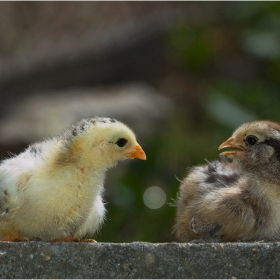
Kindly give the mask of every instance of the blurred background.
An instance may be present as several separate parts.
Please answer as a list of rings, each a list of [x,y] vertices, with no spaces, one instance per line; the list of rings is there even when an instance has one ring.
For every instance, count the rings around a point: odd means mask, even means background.
[[[126,161],[109,171],[105,185],[105,199],[108,211],[107,220],[95,239],[106,242],[130,242],[134,241],[171,242],[175,240],[172,231],[176,209],[174,205],[179,185],[190,167],[218,158],[218,146],[231,135],[232,131],[242,123],[256,119],[280,120],[280,2],[213,2],[0,2],[0,155],[2,160],[25,149],[29,143],[57,134],[78,118],[89,116],[103,116],[114,117],[128,124],[136,133],[139,142],[147,154],[147,161]]]

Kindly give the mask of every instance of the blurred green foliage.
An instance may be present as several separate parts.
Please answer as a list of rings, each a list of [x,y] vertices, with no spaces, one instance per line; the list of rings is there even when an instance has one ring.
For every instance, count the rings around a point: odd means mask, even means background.
[[[125,165],[125,171],[115,175],[114,181],[118,183],[106,198],[109,202],[107,206],[108,213],[106,222],[100,233],[96,238],[100,241],[121,242],[143,241],[156,242],[175,241],[172,231],[176,208],[169,205],[176,196],[180,182],[191,166],[205,163],[205,159],[213,160],[218,158],[217,147],[230,136],[233,130],[242,123],[256,119],[268,119],[280,122],[280,2],[222,2],[216,9],[216,13],[208,20],[198,22],[185,20],[181,20],[170,29],[167,35],[166,46],[166,55],[168,63],[187,80],[196,77],[194,84],[200,81],[203,86],[200,93],[194,94],[202,108],[202,113],[198,120],[196,117],[191,118],[187,110],[188,99],[191,89],[185,88],[185,102],[178,102],[176,112],[161,126],[157,128],[144,148],[147,154],[147,162],[134,161],[130,164]],[[149,186],[159,186],[166,192],[167,202],[163,207],[153,210],[146,207],[143,201],[143,193]],[[200,6],[212,4],[203,2]],[[232,69],[232,65],[239,66]],[[221,62],[225,63],[219,68]]]

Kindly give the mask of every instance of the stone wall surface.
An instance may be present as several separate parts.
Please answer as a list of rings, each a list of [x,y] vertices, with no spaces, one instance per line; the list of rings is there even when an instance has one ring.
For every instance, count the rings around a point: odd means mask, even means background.
[[[0,242],[0,278],[7,278],[163,278],[280,278],[280,243],[276,242],[272,243],[155,243],[136,242],[128,243],[59,243],[53,244],[35,241],[27,243],[18,243]]]

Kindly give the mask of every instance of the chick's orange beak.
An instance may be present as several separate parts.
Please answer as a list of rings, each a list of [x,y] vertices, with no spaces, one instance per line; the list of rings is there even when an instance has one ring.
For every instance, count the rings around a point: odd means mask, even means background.
[[[127,157],[134,158],[144,160],[146,160],[146,155],[144,151],[141,146],[137,143],[135,148],[136,149],[132,151],[127,154],[129,156]]]
[[[226,141],[221,144],[218,149],[219,150],[226,148],[231,148],[235,150],[233,150],[225,151],[221,153],[220,152],[220,156],[238,156],[240,153],[245,151],[245,148],[241,145],[235,142],[235,139],[232,137]]]

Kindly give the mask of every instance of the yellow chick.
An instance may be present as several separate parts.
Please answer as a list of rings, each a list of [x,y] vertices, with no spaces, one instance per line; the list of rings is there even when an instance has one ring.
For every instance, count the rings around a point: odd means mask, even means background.
[[[232,163],[225,160],[212,162],[205,165],[192,168],[188,175],[182,182],[177,203],[177,216],[174,230],[179,241],[184,242],[196,239],[223,241],[233,241],[274,240],[280,238],[280,124],[268,121],[255,121],[243,125],[237,129],[229,139],[221,144],[219,149],[230,148],[219,155],[233,158]]]
[[[0,238],[4,241],[16,241],[21,240],[25,237],[30,238],[37,237],[44,241],[72,241],[79,240],[88,235],[93,235],[100,227],[104,219],[105,210],[102,198],[105,174],[108,169],[116,165],[118,161],[133,158],[145,160],[146,156],[141,146],[137,143],[135,135],[126,125],[113,119],[96,117],[83,119],[74,124],[62,134],[45,141],[31,145],[23,152],[17,156],[3,161],[0,166]]]

